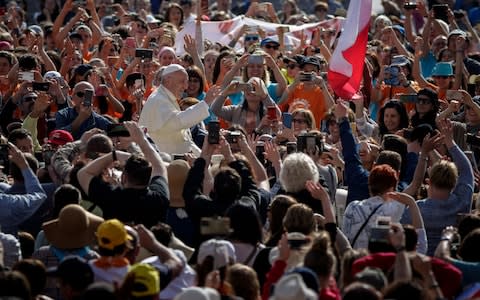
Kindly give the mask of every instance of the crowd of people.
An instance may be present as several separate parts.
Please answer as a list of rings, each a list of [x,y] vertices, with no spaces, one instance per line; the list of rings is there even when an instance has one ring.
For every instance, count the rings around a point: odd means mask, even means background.
[[[477,209],[480,175],[480,0],[382,0],[383,14],[372,14],[360,90],[350,99],[340,99],[329,83],[329,63],[340,37],[350,1],[330,0],[235,1],[171,0],[46,0],[0,1],[0,299],[114,300],[135,299],[242,299],[247,300],[328,299],[475,299],[480,297],[480,215]],[[204,28],[216,21],[230,40],[226,44],[212,38],[213,34]]]

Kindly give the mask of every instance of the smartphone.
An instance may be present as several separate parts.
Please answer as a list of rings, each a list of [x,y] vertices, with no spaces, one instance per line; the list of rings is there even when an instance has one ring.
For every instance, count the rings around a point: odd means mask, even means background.
[[[417,103],[418,101],[418,95],[416,94],[403,94],[399,95],[399,100],[404,103]]]
[[[265,161],[265,157],[264,155],[265,149],[264,142],[259,142],[261,141],[257,142],[255,154],[259,161],[260,161],[263,165]]]
[[[33,90],[35,91],[48,92],[50,88],[50,82],[33,82],[32,85]]]
[[[471,151],[464,151],[465,154],[469,160],[471,164],[474,171],[478,171],[478,167],[474,153]]]
[[[416,1],[408,1],[404,3],[404,9],[409,10],[413,10],[417,8],[417,4]]]
[[[125,40],[125,45],[129,48],[136,48],[136,42],[134,37],[127,37]]]
[[[316,136],[312,136],[314,135],[310,136],[307,136],[306,141],[306,149],[307,153],[315,153],[317,149]]]
[[[457,90],[447,90],[446,93],[447,100],[454,100],[461,101],[463,100],[463,96],[461,92]]]
[[[267,107],[267,111],[268,119],[271,120],[276,120],[277,118],[277,111],[275,106],[269,106]]]
[[[135,90],[143,88],[143,80],[141,79],[136,79],[134,83],[134,86]]]
[[[448,25],[448,12],[449,8],[447,4],[435,4],[437,5],[433,5],[432,8],[433,9],[435,18],[438,19],[445,21]]]
[[[284,112],[282,115],[282,122],[284,127],[287,128],[291,129],[292,127],[292,114],[287,112]]]
[[[261,55],[253,54],[249,56],[248,63],[251,64],[259,64],[263,65],[264,63],[264,57]]]
[[[135,51],[135,57],[137,58],[141,58],[142,60],[147,59],[152,59],[153,57],[153,49],[137,48]]]
[[[234,132],[229,132],[225,137],[229,144],[234,144],[238,143],[238,139],[240,138],[241,134],[241,133],[237,131],[232,131]]]
[[[299,76],[300,81],[303,82],[308,82],[313,81],[314,75],[314,73],[308,72],[301,72]]]
[[[172,154],[173,160],[183,160],[187,161],[186,160],[185,154]]]
[[[219,144],[220,138],[220,122],[218,121],[210,121],[208,124],[208,143],[211,144]]]
[[[28,82],[34,81],[34,73],[31,71],[22,71],[24,72],[19,72],[19,80],[26,81],[30,81]]]
[[[289,142],[286,144],[286,148],[287,154],[289,154],[297,152],[297,143],[295,142]]]
[[[454,17],[457,19],[462,19],[464,16],[464,12],[457,10],[455,10],[454,13]]]
[[[92,106],[93,92],[95,91],[91,90],[88,89],[84,91],[84,98],[83,102],[82,102],[85,107],[88,107]]]

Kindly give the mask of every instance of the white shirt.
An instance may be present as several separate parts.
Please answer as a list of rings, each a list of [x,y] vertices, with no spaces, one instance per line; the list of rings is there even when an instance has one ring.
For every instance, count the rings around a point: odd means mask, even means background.
[[[190,107],[184,111],[181,111],[176,98],[169,90],[161,84],[149,97],[142,110],[139,121],[139,125],[147,127],[148,132],[160,151],[172,154],[176,153],[181,154],[192,151],[196,155],[200,155],[200,150],[193,142],[190,131],[190,127],[200,122],[209,116],[208,105],[206,102],[202,101],[195,105]]]
[[[375,208],[383,203],[383,204],[369,220],[367,224],[359,235],[355,243],[352,247],[356,249],[363,248],[367,249],[371,230],[375,225],[378,216],[387,216],[391,217],[391,222],[399,222],[405,208],[404,205],[396,201],[385,201],[379,196],[375,196],[361,201],[352,201],[347,207],[344,213],[342,230],[351,243],[354,238],[367,218]]]

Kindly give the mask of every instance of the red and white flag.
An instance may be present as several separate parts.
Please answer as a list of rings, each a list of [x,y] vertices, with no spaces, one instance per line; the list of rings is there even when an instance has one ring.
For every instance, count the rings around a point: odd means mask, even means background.
[[[329,64],[328,79],[329,83],[336,95],[344,99],[350,99],[359,89],[363,73],[364,61],[366,50],[372,7],[372,0],[356,0],[350,2],[346,18],[343,26],[343,30]]]

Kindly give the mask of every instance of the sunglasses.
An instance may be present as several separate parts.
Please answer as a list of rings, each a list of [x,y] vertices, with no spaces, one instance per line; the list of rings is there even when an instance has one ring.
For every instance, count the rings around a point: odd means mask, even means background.
[[[264,46],[266,49],[271,49],[278,50],[279,48],[279,46],[278,45],[274,45],[268,44]]]
[[[81,91],[79,91],[75,93],[76,96],[80,98],[83,98],[85,96],[85,92]]]
[[[306,124],[307,123],[305,119],[292,119],[292,123]]]
[[[433,102],[428,98],[418,98],[417,102],[420,104],[430,104]]]
[[[244,41],[258,41],[259,39],[259,37],[257,36],[245,36]]]

